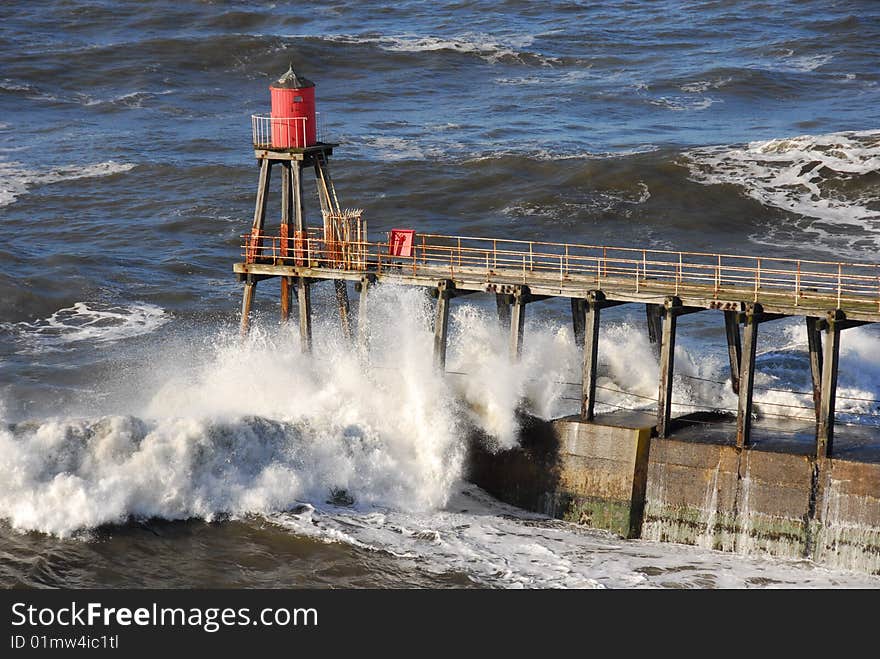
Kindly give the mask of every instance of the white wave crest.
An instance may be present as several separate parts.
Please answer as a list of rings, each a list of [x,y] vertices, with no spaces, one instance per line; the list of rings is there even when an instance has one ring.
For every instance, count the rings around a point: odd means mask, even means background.
[[[527,59],[531,59],[543,65],[550,66],[559,62],[558,58],[547,56],[526,50],[534,41],[534,37],[529,35],[515,36],[500,39],[496,36],[484,33],[469,32],[458,35],[447,37],[410,34],[379,36],[342,34],[324,36],[324,40],[349,44],[374,44],[389,52],[406,52],[411,53],[441,51],[448,51],[475,55],[491,63],[507,60],[523,61]]]
[[[880,227],[880,190],[875,186],[859,186],[855,192],[848,192],[839,184],[880,172],[880,130],[859,132],[845,132],[814,136],[810,135],[752,142],[744,146],[719,146],[696,148],[685,153],[692,180],[705,184],[732,184],[740,186],[747,195],[765,205],[824,222],[809,224],[810,228],[826,235],[837,224],[866,229],[870,239],[877,245],[876,232]]]
[[[13,162],[0,162],[0,207],[8,205],[15,202],[17,198],[26,193],[33,186],[87,178],[110,176],[131,170],[136,165],[129,163],[119,163],[112,160],[88,165],[69,165],[41,171],[25,168],[21,163]]]
[[[167,322],[171,318],[162,308],[151,304],[137,303],[124,305],[78,302],[72,306],[58,310],[47,318],[31,322],[26,321],[6,326],[21,338],[31,350],[51,350],[79,342],[107,343],[151,333]]]

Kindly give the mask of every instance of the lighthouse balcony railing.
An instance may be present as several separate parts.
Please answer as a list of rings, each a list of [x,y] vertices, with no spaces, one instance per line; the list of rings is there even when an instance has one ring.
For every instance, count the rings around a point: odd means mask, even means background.
[[[851,263],[709,253],[422,234],[418,234],[407,256],[396,254],[390,237],[382,242],[328,240],[319,228],[292,237],[246,234],[243,249],[247,262],[377,272],[392,272],[432,278],[465,276],[525,285],[548,284],[603,290],[607,287],[639,293],[674,295],[694,294],[707,299],[784,303],[814,307],[847,309],[880,313],[880,264]]]
[[[253,147],[261,149],[277,149],[304,148],[309,145],[308,134],[308,117],[275,117],[267,115],[251,115]],[[321,121],[316,119],[318,129],[321,125]]]

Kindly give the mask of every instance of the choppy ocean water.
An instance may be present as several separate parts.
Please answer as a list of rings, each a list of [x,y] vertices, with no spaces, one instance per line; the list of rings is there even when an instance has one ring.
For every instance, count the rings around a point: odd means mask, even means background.
[[[627,543],[507,509],[461,481],[464,434],[475,425],[505,443],[513,442],[517,406],[549,418],[575,409],[564,382],[577,381],[578,358],[563,307],[546,306],[529,318],[523,363],[511,367],[489,304],[477,301],[455,306],[448,367],[471,375],[441,380],[432,373],[423,297],[391,288],[380,293],[373,335],[373,363],[404,369],[361,372],[334,329],[329,292],[316,290],[316,360],[299,357],[296,336],[277,326],[277,296],[257,293],[257,330],[244,346],[234,338],[241,288],[230,272],[253,209],[256,173],[250,147],[249,114],[268,109],[268,83],[292,63],[314,81],[326,137],[338,143],[332,171],[344,205],[365,208],[373,233],[403,224],[438,232],[877,263],[880,221],[880,130],[877,69],[880,8],[870,2],[521,3],[517,2],[277,4],[178,2],[70,2],[7,3],[0,7],[0,220],[4,268],[0,272],[0,583],[7,585],[661,586],[878,585],[875,579],[792,563],[641,542]],[[601,340],[606,404],[637,406],[656,393],[656,363],[639,314],[623,309],[610,312]],[[695,315],[683,321],[676,398],[683,406],[736,407],[729,390],[705,380],[726,379],[723,331]],[[765,403],[808,405],[804,334],[797,322],[768,324],[759,359]],[[840,410],[843,421],[877,425],[880,372],[876,330],[859,327],[844,335]],[[338,487],[354,495],[353,507],[327,503]]]

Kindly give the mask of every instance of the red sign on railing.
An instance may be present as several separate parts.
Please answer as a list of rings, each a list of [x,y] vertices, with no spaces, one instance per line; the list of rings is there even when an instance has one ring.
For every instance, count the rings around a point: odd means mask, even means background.
[[[412,256],[412,250],[415,231],[410,229],[394,229],[390,231],[389,246],[389,252],[390,256],[408,257]]]

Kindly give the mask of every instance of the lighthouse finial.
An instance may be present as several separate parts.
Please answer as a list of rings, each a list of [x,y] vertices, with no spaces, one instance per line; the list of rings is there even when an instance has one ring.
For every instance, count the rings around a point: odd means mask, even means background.
[[[289,61],[289,70],[278,79],[278,83],[284,84],[290,82],[295,82],[298,77],[294,71],[292,67],[292,61]]]
[[[314,86],[313,82],[298,75],[294,70],[292,64],[292,59],[289,62],[289,68],[273,85],[273,87],[280,88],[301,88]]]

